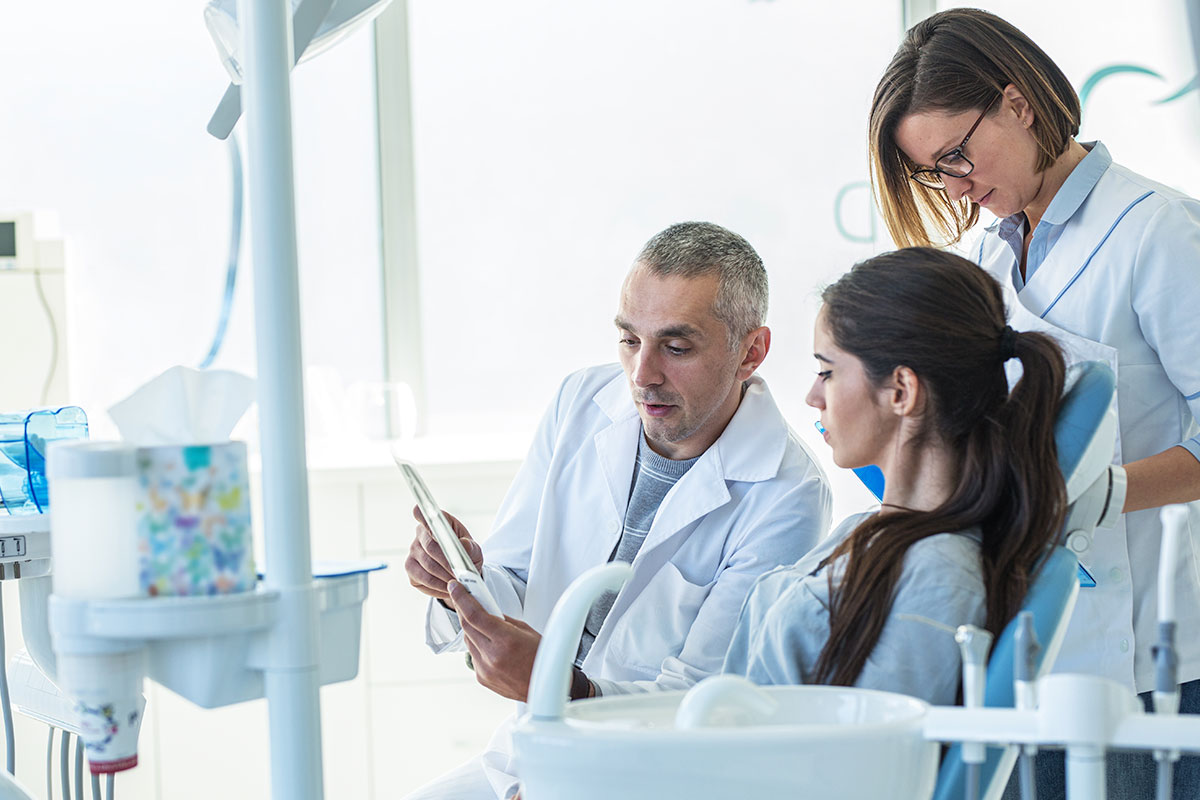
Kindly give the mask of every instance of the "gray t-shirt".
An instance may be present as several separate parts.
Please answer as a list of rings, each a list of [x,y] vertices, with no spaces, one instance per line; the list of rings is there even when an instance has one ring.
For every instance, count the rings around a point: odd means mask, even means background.
[[[639,436],[639,443],[622,534],[608,561],[631,563],[643,544],[650,530],[661,502],[669,491],[699,458],[672,460],[658,454],[647,444],[644,433]],[[603,594],[592,608],[585,625],[576,659],[577,667],[582,664],[614,603],[617,596],[616,592],[608,591]]]

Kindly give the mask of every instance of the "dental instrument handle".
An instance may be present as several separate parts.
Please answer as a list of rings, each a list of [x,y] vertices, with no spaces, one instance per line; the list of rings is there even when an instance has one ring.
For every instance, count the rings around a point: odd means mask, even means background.
[[[1017,625],[1014,636],[1014,672],[1015,684],[1014,689],[1017,709],[1028,710],[1036,707],[1036,697],[1035,688],[1037,656],[1041,649],[1034,626],[1032,611],[1021,611],[1017,618]]]
[[[1175,621],[1175,582],[1174,578],[1178,561],[1179,546],[1183,529],[1187,522],[1187,507],[1180,504],[1164,506],[1160,512],[1162,534],[1158,580],[1158,618],[1159,623]]]
[[[1158,581],[1158,640],[1152,649],[1155,665],[1154,709],[1157,714],[1176,715],[1178,711],[1180,698],[1178,684],[1178,659],[1175,643],[1176,636],[1174,575],[1177,566],[1179,545],[1187,520],[1187,506],[1177,504],[1164,507],[1160,512],[1162,533]],[[1156,797],[1169,799],[1172,794],[1174,764],[1180,757],[1179,750],[1156,750],[1153,755],[1157,763]]]
[[[1021,611],[1017,618],[1017,625],[1014,636],[1014,691],[1016,708],[1022,710],[1032,710],[1036,708],[1036,658],[1041,649],[1033,622],[1033,614],[1029,611]],[[1022,800],[1036,800],[1036,783],[1034,779],[1034,757],[1038,748],[1034,745],[1023,745],[1019,757],[1019,781]]]
[[[1184,534],[1188,516],[1187,505],[1176,504],[1164,507],[1160,512],[1163,533],[1161,543],[1158,582],[1158,640],[1152,650],[1156,667],[1156,679],[1154,691],[1155,711],[1159,713],[1174,714],[1178,712],[1179,692],[1177,680],[1178,658],[1175,645],[1176,631],[1175,608],[1175,584],[1174,577],[1178,561],[1179,544]]]
[[[969,708],[982,707],[985,695],[987,658],[992,640],[992,633],[972,625],[962,625],[957,628],[955,638],[960,647],[963,665],[963,691],[964,705]],[[986,745],[980,742],[964,742],[962,746],[962,760],[966,767],[967,800],[979,800],[980,766],[986,759]]]
[[[963,688],[964,704],[968,707],[979,707],[983,705],[986,686],[986,677],[987,659],[992,640],[992,633],[972,625],[962,625],[957,628],[955,640],[959,644],[963,663]]]
[[[1038,633],[1033,627],[1033,612],[1022,612],[1016,616],[1016,631],[1013,635],[1013,691],[1016,701],[1016,708],[1027,711],[1037,708],[1037,656],[1043,645],[1038,644]],[[1021,747],[1019,774],[1022,800],[1037,800],[1038,793],[1037,782],[1033,780],[1033,755],[1039,751],[1035,745],[1025,745]]]

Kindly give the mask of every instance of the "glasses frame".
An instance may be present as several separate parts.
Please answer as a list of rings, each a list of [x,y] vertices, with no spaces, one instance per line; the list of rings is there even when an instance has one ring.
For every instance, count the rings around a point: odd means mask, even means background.
[[[964,178],[970,175],[976,165],[965,155],[964,149],[978,127],[1001,96],[997,95],[984,109],[958,146],[945,153],[936,160],[933,168],[922,168],[914,170],[909,176],[912,180],[925,187],[944,191],[946,185],[942,175],[955,178]],[[960,174],[948,171],[938,166],[942,162],[947,159],[956,156],[966,162],[968,169]]]

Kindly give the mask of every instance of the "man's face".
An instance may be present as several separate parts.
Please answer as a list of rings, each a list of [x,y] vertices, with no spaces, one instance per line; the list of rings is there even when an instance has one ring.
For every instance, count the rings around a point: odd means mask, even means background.
[[[655,276],[636,264],[623,285],[616,325],[619,332],[619,355],[650,446],[658,453],[672,459],[688,459],[702,454],[720,435],[740,403],[742,382],[754,371],[754,366],[742,366],[742,347],[731,348],[727,326],[712,313],[720,280],[716,274],[692,278]]]

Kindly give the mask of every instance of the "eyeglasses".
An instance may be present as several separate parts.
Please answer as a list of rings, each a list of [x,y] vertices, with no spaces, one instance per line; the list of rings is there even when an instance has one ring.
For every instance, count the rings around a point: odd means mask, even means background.
[[[974,164],[965,155],[963,150],[980,124],[999,98],[997,95],[985,108],[959,145],[937,159],[933,167],[917,169],[910,174],[911,179],[922,185],[933,189],[942,190],[947,187],[942,175],[958,178],[965,178],[974,170]]]

